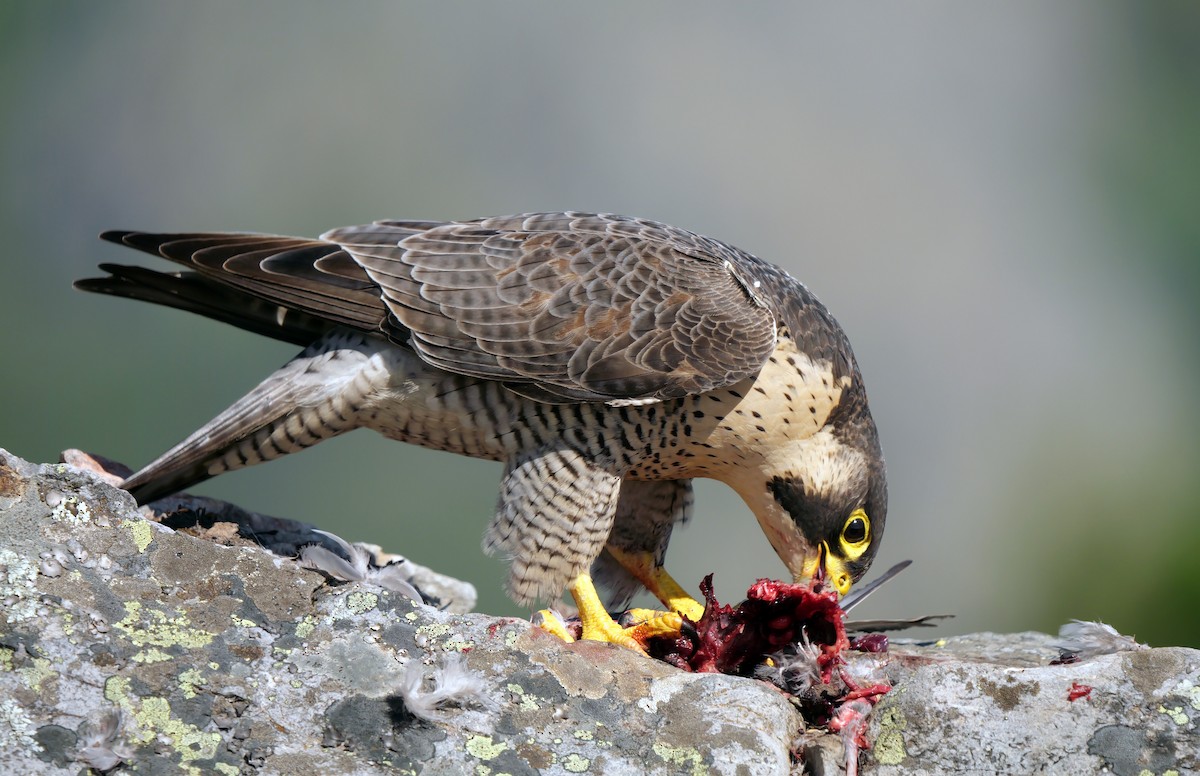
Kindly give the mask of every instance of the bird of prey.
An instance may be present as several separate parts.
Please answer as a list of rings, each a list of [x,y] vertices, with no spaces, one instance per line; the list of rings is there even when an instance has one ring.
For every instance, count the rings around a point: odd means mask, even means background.
[[[644,585],[675,617],[698,620],[703,610],[662,568],[672,529],[693,511],[692,478],[707,477],[726,482],[743,498],[795,581],[823,578],[843,595],[871,564],[883,535],[887,496],[882,454],[858,366],[842,328],[805,286],[774,265],[723,242],[647,219],[560,211],[452,222],[391,220],[335,229],[313,239],[246,233],[155,234],[114,230],[101,237],[182,264],[182,272],[103,264],[107,277],[80,280],[76,287],[184,309],[304,347],[304,351],[207,424],[122,484],[144,504],[216,475],[289,454],[357,427],[371,428],[394,440],[504,463],[498,504],[482,545],[511,561],[506,591],[519,604],[556,600],[566,588],[579,607],[584,637],[635,646],[633,637],[613,621],[592,582],[608,590],[608,606],[620,606]]]

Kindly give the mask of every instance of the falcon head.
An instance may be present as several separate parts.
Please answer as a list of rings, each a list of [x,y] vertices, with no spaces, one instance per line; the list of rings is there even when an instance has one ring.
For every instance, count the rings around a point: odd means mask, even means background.
[[[873,423],[868,416],[865,425],[828,426],[793,449],[784,467],[767,478],[766,522],[759,516],[773,545],[797,582],[822,577],[843,596],[866,573],[876,554],[884,531],[887,509],[887,487],[885,470]]]

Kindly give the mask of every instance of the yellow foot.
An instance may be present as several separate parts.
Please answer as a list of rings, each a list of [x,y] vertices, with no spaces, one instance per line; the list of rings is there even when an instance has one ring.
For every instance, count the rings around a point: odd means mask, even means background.
[[[687,595],[680,589],[680,595],[670,597],[666,603],[672,611],[686,618],[693,623],[698,623],[703,615],[705,609],[704,605]],[[671,579],[663,570],[662,575],[669,580]]]
[[[598,618],[585,625],[583,639],[612,642],[644,654],[649,640],[661,637],[678,637],[684,627],[683,618],[677,613],[643,609],[631,609],[621,618],[622,626],[605,613],[605,618]],[[557,613],[549,609],[543,609],[534,614],[533,623],[545,631],[569,643],[576,640]]]
[[[592,621],[584,625],[582,639],[616,644],[642,654],[646,654],[646,636],[642,633],[641,626],[636,626],[627,629],[620,626],[606,613],[604,618]]]
[[[535,613],[533,620],[534,625],[551,634],[556,636],[569,643],[576,640],[567,629],[564,622],[558,614],[552,610],[548,609],[544,609]]]
[[[685,617],[693,623],[698,623],[704,611],[704,606],[686,593],[678,583],[660,566],[656,565],[653,554],[647,553],[636,553],[626,552],[609,545],[607,549],[613,558],[660,600],[669,610]]]
[[[655,612],[645,609],[646,616],[635,616],[631,627],[621,627],[608,613],[599,599],[591,579],[587,574],[580,574],[569,584],[568,589],[577,604],[582,632],[581,639],[613,643],[645,655],[647,640],[661,636],[678,635],[683,625],[683,618],[675,612]],[[557,615],[550,610],[541,610],[533,617],[536,625],[568,642],[575,640]]]
[[[666,612],[649,609],[636,608],[628,611],[621,620],[627,622],[626,631],[636,633],[635,637],[644,640],[660,637],[678,637],[681,633],[684,626],[684,617],[676,612]]]
[[[703,613],[703,607],[680,590],[678,596],[672,597],[671,604],[674,610],[666,612],[648,609],[632,609],[621,618],[629,623],[625,628],[611,617],[601,602],[589,576],[582,573],[572,581],[568,588],[577,605],[582,629],[582,639],[613,643],[646,655],[646,644],[652,639],[662,637],[678,637],[685,626],[685,617],[692,622],[698,621]],[[551,609],[542,609],[535,614],[533,620],[535,625],[567,642],[575,642],[574,638],[559,615]]]
[[[627,630],[618,625],[608,613],[600,600],[590,577],[586,574],[580,574],[569,584],[568,589],[577,605],[582,627],[582,639],[593,640],[618,644],[629,649],[645,654],[645,642],[637,626]]]

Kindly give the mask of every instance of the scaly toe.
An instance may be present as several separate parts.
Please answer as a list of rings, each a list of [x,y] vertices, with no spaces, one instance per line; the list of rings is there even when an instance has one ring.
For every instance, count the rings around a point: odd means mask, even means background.
[[[533,624],[545,631],[560,638],[564,641],[569,643],[575,641],[574,637],[569,632],[560,616],[552,610],[548,609],[542,609],[535,613],[532,619]]]
[[[584,621],[582,639],[613,643],[645,655],[646,653],[644,642],[639,640],[640,632],[644,624],[636,625],[630,629],[621,628],[611,617],[588,619]]]
[[[626,629],[626,633],[640,644],[644,644],[651,639],[663,637],[678,638],[681,634],[684,624],[683,617],[676,612],[656,612],[652,617],[645,619]]]
[[[693,623],[698,623],[703,616],[705,608],[703,604],[690,597],[684,596],[685,597],[671,598],[669,605],[671,610],[685,617]]]

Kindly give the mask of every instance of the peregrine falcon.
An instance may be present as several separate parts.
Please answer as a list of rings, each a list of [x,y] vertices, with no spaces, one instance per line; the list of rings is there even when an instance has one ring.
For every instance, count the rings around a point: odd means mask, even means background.
[[[867,571],[883,537],[887,500],[884,462],[858,366],[842,328],[806,287],[779,268],[728,244],[654,221],[611,215],[561,211],[448,222],[391,220],[335,229],[315,239],[258,234],[105,232],[102,238],[176,262],[186,269],[168,273],[136,266],[100,265],[108,276],[78,281],[77,288],[181,308],[304,347],[301,353],[207,424],[122,484],[143,504],[219,474],[291,453],[355,428],[371,428],[391,439],[504,463],[498,503],[482,546],[510,561],[507,591],[521,605],[555,600],[567,589],[579,606],[585,637],[636,646],[607,613],[592,580],[608,590],[608,606],[621,606],[644,585],[679,619],[698,620],[703,608],[662,569],[671,530],[691,515],[693,477],[720,479],[742,496],[795,581],[821,577],[843,594]]]

